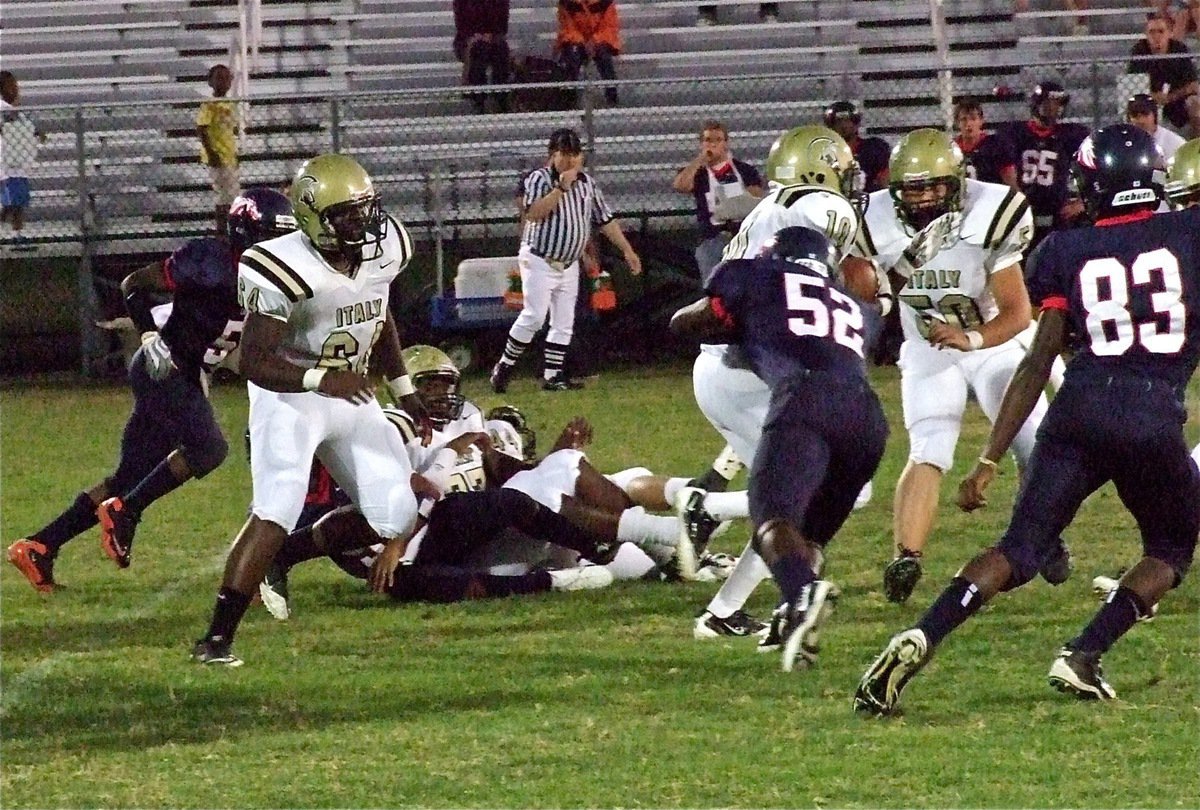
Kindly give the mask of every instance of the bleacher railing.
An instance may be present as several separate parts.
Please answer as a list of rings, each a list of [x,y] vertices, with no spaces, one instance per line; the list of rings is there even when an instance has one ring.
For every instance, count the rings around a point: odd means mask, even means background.
[[[375,178],[388,209],[413,226],[418,237],[437,238],[444,227],[489,231],[512,226],[518,182],[526,171],[544,162],[546,136],[556,126],[578,127],[589,151],[589,164],[614,208],[646,225],[660,221],[678,224],[691,209],[689,199],[670,190],[672,175],[695,154],[700,126],[708,119],[722,120],[730,130],[735,154],[759,164],[775,136],[792,126],[819,120],[824,107],[835,98],[863,101],[860,77],[846,73],[617,82],[622,107],[607,107],[600,82],[481,88],[489,112],[504,94],[515,112],[477,114],[459,88],[349,94],[330,97],[250,98],[250,119],[240,146],[242,184],[284,187],[302,159],[329,150],[354,154]],[[213,194],[199,156],[194,101],[92,105],[69,108],[29,108],[24,111],[44,137],[31,161],[33,197],[20,242],[4,230],[0,245],[39,246],[44,253],[128,252],[167,249],[181,238],[212,231]],[[1054,75],[1075,91],[1067,117],[1096,127],[1119,116],[1124,98],[1146,88],[1144,75],[1125,75],[1125,60],[1022,66],[1019,86],[1009,68],[990,75],[951,69],[950,93],[984,95],[989,123],[1027,117],[1024,94],[1041,76]],[[925,75],[899,78],[885,90],[873,86],[863,106],[865,129],[890,140],[913,127],[943,125],[946,84],[933,65]]]

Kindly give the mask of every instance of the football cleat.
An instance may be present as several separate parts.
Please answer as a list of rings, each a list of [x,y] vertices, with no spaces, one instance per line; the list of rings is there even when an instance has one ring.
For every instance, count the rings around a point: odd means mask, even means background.
[[[120,497],[112,497],[101,503],[96,512],[101,526],[101,547],[105,554],[120,568],[129,568],[131,560],[131,549],[139,517],[132,515]]]
[[[761,637],[756,652],[761,653],[767,653],[774,652],[780,649],[783,643],[782,628],[784,617],[784,612],[777,608],[772,614],[771,620],[765,633]]]
[[[1088,653],[1063,647],[1049,670],[1048,678],[1050,685],[1062,692],[1073,694],[1083,700],[1107,700],[1116,698],[1115,690],[1104,680],[1101,663],[1101,654],[1097,652]]]
[[[195,644],[191,655],[192,661],[205,665],[226,666],[231,668],[243,666],[244,661],[231,653],[231,643],[209,639],[202,639]]]
[[[259,586],[259,595],[264,606],[275,619],[282,621],[286,620],[290,617],[287,571],[273,561]]]
[[[696,581],[698,571],[698,561],[696,551],[685,529],[678,537],[669,563],[672,571],[676,574],[679,579],[687,581]]]
[[[501,362],[497,362],[490,374],[489,382],[494,392],[502,394],[507,392],[508,385],[514,368],[513,365]]]
[[[776,611],[783,611],[779,628],[782,641],[782,670],[790,673],[798,663],[802,668],[814,665],[819,648],[819,635],[821,626],[831,614],[839,593],[836,586],[826,580],[817,580],[804,587],[796,605],[783,604]]]
[[[697,581],[708,582],[717,582],[727,580],[738,561],[737,557],[729,554],[717,552],[704,552],[698,559]]]
[[[576,390],[584,388],[584,384],[569,378],[564,374],[560,373],[544,380],[542,387],[542,391],[549,391],[553,392],[558,391]]]
[[[736,610],[727,617],[718,617],[709,610],[704,610],[695,620],[693,630],[693,637],[698,640],[703,640],[724,637],[744,637],[759,636],[765,633],[768,626],[741,610]]]
[[[7,559],[20,571],[36,590],[43,593],[53,592],[58,586],[53,577],[53,569],[54,557],[41,542],[31,539],[21,539],[10,545],[7,550]]]
[[[856,690],[853,703],[855,711],[881,716],[891,715],[895,712],[902,691],[910,679],[919,672],[931,656],[926,636],[922,630],[915,628],[896,634],[863,676]]]
[[[1103,601],[1107,600],[1110,594],[1120,588],[1120,577],[1124,574],[1123,570],[1115,577],[1109,577],[1101,575],[1094,577],[1092,581],[1093,593]],[[1139,615],[1137,622],[1148,622],[1153,620],[1158,611],[1158,603],[1151,606],[1147,614]]]
[[[902,550],[901,555],[896,558],[885,568],[883,576],[883,587],[886,598],[891,602],[903,604],[911,595],[922,575],[919,551],[915,553],[907,550]]]
[[[674,508],[681,521],[683,528],[697,553],[700,554],[704,552],[712,536],[720,524],[707,511],[704,506],[705,491],[697,488],[683,487],[676,496]]]
[[[548,571],[551,581],[551,589],[557,591],[573,591],[604,588],[612,584],[614,580],[612,573],[606,567],[597,565],[591,565],[574,568]]]
[[[1039,572],[1045,581],[1054,586],[1064,583],[1070,576],[1072,569],[1072,563],[1069,549],[1063,540],[1059,538],[1057,545],[1049,557],[1042,562]]]

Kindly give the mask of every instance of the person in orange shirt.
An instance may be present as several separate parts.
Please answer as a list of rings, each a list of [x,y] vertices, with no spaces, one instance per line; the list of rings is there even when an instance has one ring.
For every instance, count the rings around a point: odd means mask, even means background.
[[[622,49],[618,12],[615,0],[559,0],[557,13],[559,28],[556,45],[560,60],[573,82],[578,80],[583,62],[587,58],[592,58],[602,79],[616,80],[614,58]],[[605,97],[610,105],[618,105],[618,92],[616,86],[605,87]]]

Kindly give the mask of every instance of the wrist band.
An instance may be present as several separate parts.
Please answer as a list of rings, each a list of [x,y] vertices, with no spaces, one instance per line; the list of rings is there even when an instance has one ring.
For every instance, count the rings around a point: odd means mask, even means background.
[[[404,374],[388,381],[387,385],[393,397],[398,400],[404,397],[415,393],[416,390],[412,382],[410,375]]]
[[[978,457],[978,462],[993,469],[997,471],[999,466],[997,462],[987,458],[982,455]]]
[[[966,337],[970,346],[970,350],[975,351],[983,348],[984,339],[981,333],[975,330],[970,330],[965,332]]]
[[[324,368],[318,368],[305,371],[302,380],[302,386],[305,391],[310,391],[315,392],[319,390],[320,384],[328,369]]]

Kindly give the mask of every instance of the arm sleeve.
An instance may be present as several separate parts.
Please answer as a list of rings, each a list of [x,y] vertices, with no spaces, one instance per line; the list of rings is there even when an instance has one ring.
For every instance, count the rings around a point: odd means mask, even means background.
[[[605,199],[603,194],[599,186],[592,182],[593,191],[592,206],[592,220],[595,226],[602,227],[615,218]]]
[[[1033,215],[1030,207],[1026,207],[1020,218],[1001,241],[997,243],[985,261],[985,268],[989,275],[1021,261],[1023,255],[1028,248],[1033,230]]]
[[[1066,291],[1057,275],[1052,245],[1056,240],[1056,233],[1050,233],[1029,256],[1025,270],[1026,285],[1031,303],[1038,308],[1054,307],[1067,310]]]
[[[525,178],[523,186],[525,204],[527,207],[551,192],[553,188],[549,179],[549,173],[545,171],[534,171]]]

